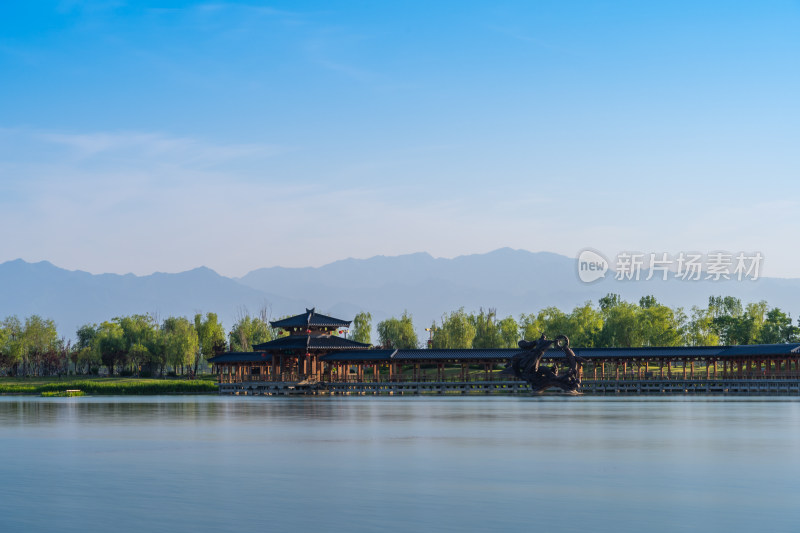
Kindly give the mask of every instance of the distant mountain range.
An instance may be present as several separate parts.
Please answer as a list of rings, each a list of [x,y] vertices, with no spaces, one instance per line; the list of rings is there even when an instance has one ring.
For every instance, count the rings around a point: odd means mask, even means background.
[[[612,273],[592,284],[581,283],[576,275],[576,259],[556,254],[503,248],[484,254],[467,255],[451,259],[434,258],[427,253],[341,260],[316,268],[290,268],[276,267],[257,269],[240,278],[227,278],[205,267],[174,274],[157,273],[146,276],[89,273],[61,269],[48,262],[30,263],[18,259],[0,264],[0,318],[14,314],[20,317],[38,314],[55,320],[61,334],[71,339],[78,326],[132,313],[151,313],[163,318],[171,315],[192,316],[197,312],[216,311],[228,329],[245,311],[255,314],[266,305],[273,317],[301,312],[307,307],[349,320],[361,310],[372,312],[374,323],[409,310],[419,331],[447,312],[463,307],[469,311],[496,307],[499,316],[534,312],[551,305],[567,311],[588,300],[594,302],[611,291],[632,302],[651,293],[661,302],[674,307],[705,306],[710,295],[732,295],[746,302],[763,300],[796,316],[800,308],[800,279],[762,278],[756,281],[683,281],[679,280],[617,281]]]

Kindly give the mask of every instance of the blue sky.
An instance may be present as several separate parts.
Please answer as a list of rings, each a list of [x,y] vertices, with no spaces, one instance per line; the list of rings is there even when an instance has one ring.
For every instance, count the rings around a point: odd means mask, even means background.
[[[231,276],[264,266],[316,266],[338,259],[425,251],[447,257],[511,247],[573,255],[586,246],[606,252],[759,251],[765,256],[762,275],[800,277],[800,254],[796,246],[800,192],[800,2],[254,2],[7,2],[0,7],[0,259],[49,260],[62,267],[98,272],[180,271],[204,265]]]

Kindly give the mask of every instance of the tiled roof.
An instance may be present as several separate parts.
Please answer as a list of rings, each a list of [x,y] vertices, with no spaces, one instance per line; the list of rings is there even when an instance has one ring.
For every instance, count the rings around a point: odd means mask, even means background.
[[[340,351],[328,354],[319,358],[320,360],[325,362],[348,361],[390,361],[394,355],[399,350],[391,349],[376,349],[374,350]]]
[[[260,361],[271,359],[269,354],[262,357],[261,351],[291,349],[333,349],[338,351],[320,357],[321,361],[331,362],[340,361],[390,361],[404,363],[435,361],[470,361],[503,362],[520,353],[520,349],[423,349],[405,350],[383,349],[368,349],[369,345],[334,336],[303,336],[284,337],[253,347],[258,352],[226,353],[209,360],[214,363]],[[614,359],[683,358],[705,357],[723,359],[763,355],[768,356],[800,356],[800,344],[782,344],[725,346],[664,347],[620,348],[574,348],[576,355],[592,360]],[[545,359],[561,359],[565,356],[561,350],[551,349],[546,354]]]
[[[725,357],[730,356],[772,355],[796,354],[800,354],[800,342],[793,344],[772,344],[750,345],[743,345],[724,347],[723,351],[720,355]]]
[[[217,364],[222,363],[233,362],[237,363],[242,362],[270,362],[273,356],[259,352],[227,352],[208,359],[209,362]]]
[[[399,350],[393,359],[400,361],[437,360],[443,361],[446,360],[481,360],[504,361],[519,353],[520,349],[421,349],[419,350]]]
[[[677,358],[684,357],[713,357],[719,355],[726,347],[714,346],[681,346],[679,347],[648,347],[626,348],[572,348],[576,355],[588,358],[629,358],[633,359],[646,358],[675,357]],[[547,357],[551,357],[556,358],[563,357],[563,353],[560,349],[552,348],[548,352]]]
[[[305,327],[349,327],[351,321],[347,321],[316,313],[314,308],[310,309],[306,309],[306,313],[297,315],[279,320],[269,322],[273,327],[280,328]]]
[[[292,349],[336,349],[341,350],[368,349],[370,345],[331,335],[289,335],[264,343],[253,346],[253,350],[258,351],[268,351]]]

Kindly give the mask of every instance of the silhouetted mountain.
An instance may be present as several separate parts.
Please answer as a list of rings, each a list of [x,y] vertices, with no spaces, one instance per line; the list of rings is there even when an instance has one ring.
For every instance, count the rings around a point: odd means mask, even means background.
[[[612,274],[592,284],[583,284],[577,277],[575,259],[556,254],[503,248],[492,252],[447,259],[432,258],[428,253],[341,260],[316,268],[292,268],[274,267],[255,270],[238,279],[226,278],[205,267],[175,274],[158,273],[147,276],[106,274],[98,275],[61,269],[45,261],[33,264],[18,260],[0,264],[0,318],[12,314],[24,317],[34,313],[55,319],[62,334],[71,338],[79,325],[133,313],[158,313],[162,318],[169,315],[191,316],[196,312],[216,311],[229,329],[244,306],[255,314],[266,303],[275,317],[299,312],[312,305],[322,312],[350,320],[361,309],[373,314],[373,324],[407,310],[412,314],[419,332],[446,312],[463,307],[468,311],[496,308],[500,316],[534,312],[551,305],[566,311],[614,291],[632,303],[649,294],[671,307],[706,306],[710,295],[732,295],[746,302],[763,300],[796,316],[800,306],[800,279],[764,278],[754,281],[683,281],[677,280],[615,281]]]
[[[19,259],[0,264],[0,318],[14,314],[21,318],[34,314],[54,319],[61,335],[72,338],[76,329],[82,324],[100,322],[118,316],[136,313],[151,313],[163,318],[170,315],[191,317],[197,312],[216,312],[224,322],[225,328],[230,328],[236,317],[245,307],[255,314],[265,302],[285,308],[301,308],[308,303],[298,299],[287,299],[245,286],[204,267],[176,274],[156,273],[146,276],[107,274],[95,275],[81,271],[70,271],[59,268],[48,262],[28,263]]]
[[[503,248],[484,254],[462,256],[451,259],[436,259],[425,253],[391,257],[380,256],[361,260],[349,259],[314,268],[291,269],[278,267],[257,269],[238,280],[245,285],[284,296],[290,295],[315,302],[320,307],[350,318],[358,310],[370,310],[375,322],[390,316],[399,316],[405,309],[412,313],[419,331],[444,313],[463,307],[468,311],[496,308],[500,316],[534,312],[552,305],[566,311],[587,301],[595,302],[612,291],[629,301],[638,302],[642,296],[652,294],[662,303],[675,307],[683,307],[688,313],[693,305],[706,307],[709,295],[729,295],[739,297],[745,302],[763,300],[796,316],[800,306],[800,280],[763,278],[756,281],[703,281],[661,280],[659,276],[645,282],[647,272],[643,271],[641,281],[618,281],[610,271],[605,278],[591,284],[582,283],[577,276],[575,259],[556,254]]]

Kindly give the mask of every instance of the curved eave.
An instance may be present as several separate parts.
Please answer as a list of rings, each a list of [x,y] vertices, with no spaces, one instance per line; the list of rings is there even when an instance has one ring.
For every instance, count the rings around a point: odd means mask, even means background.
[[[304,350],[364,350],[369,349],[371,345],[331,335],[290,335],[253,346],[254,351]]]
[[[208,362],[215,364],[235,363],[254,362],[262,362],[271,361],[272,356],[261,352],[227,352],[208,359]]]

